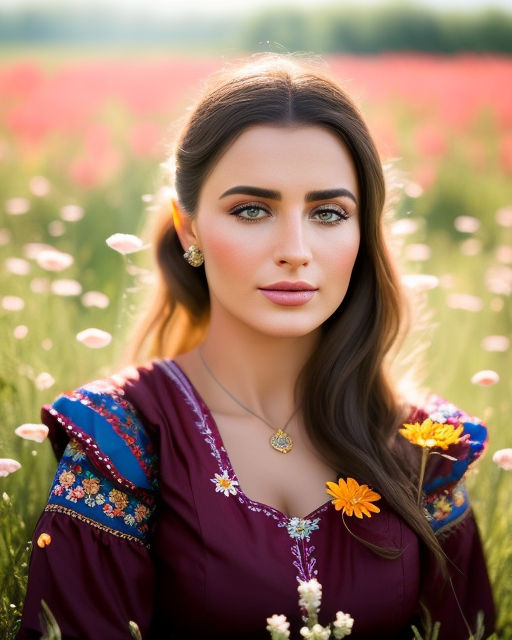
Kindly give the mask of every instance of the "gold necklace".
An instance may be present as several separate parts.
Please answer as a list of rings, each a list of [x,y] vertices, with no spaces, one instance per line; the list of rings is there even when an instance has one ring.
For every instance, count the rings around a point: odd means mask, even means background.
[[[276,430],[275,427],[264,418],[256,413],[240,401],[219,381],[205,361],[200,348],[198,350],[201,361],[206,370],[219,387],[233,400],[241,407],[248,412],[262,421],[270,427],[274,433],[270,438],[270,445],[279,452],[284,454],[289,452],[293,446],[293,442],[290,436],[285,431],[286,428],[298,411],[299,407],[296,408],[284,426]]]

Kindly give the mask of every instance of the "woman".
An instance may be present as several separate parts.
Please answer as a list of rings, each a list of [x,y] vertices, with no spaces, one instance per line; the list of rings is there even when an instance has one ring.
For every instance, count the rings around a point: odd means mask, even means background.
[[[160,223],[155,242],[162,285],[135,341],[137,354],[151,347],[151,362],[65,394],[41,411],[60,462],[45,510],[35,530],[27,598],[19,638],[39,637],[38,614],[42,597],[56,617],[65,638],[128,638],[128,620],[136,621],[144,638],[267,638],[266,617],[286,613],[296,638],[302,621],[297,601],[297,580],[316,578],[324,586],[320,623],[327,625],[340,609],[354,617],[353,638],[411,638],[411,623],[441,621],[440,638],[467,638],[480,610],[484,613],[487,633],[493,631],[493,604],[479,537],[462,483],[464,471],[484,448],[485,427],[435,396],[419,407],[399,397],[389,378],[385,361],[400,332],[403,301],[383,236],[384,182],[379,158],[365,124],[353,104],[335,83],[289,58],[263,55],[217,75],[190,115],[176,144],[174,184],[177,194]],[[405,423],[421,423],[427,418],[465,430],[462,439],[448,449],[451,459],[431,455],[418,507],[419,456],[397,431]],[[335,498],[346,480],[353,493],[341,514],[326,494],[326,482]]]

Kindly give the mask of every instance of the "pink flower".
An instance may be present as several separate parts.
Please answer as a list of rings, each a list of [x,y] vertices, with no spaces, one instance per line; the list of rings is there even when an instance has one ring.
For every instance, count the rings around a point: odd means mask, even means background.
[[[417,198],[423,195],[424,191],[423,187],[419,184],[411,181],[406,184],[404,188],[404,191],[407,196],[411,198]]]
[[[501,468],[508,471],[512,471],[512,448],[506,448],[496,451],[493,455],[493,461]]]
[[[439,285],[439,280],[436,276],[427,274],[406,274],[408,275],[403,275],[401,280],[405,287],[416,290],[421,291],[426,291],[435,288]]]
[[[109,247],[124,255],[138,251],[144,248],[142,239],[134,235],[128,234],[116,233],[107,238],[106,243]]]
[[[26,243],[23,247],[23,253],[26,258],[31,259],[37,259],[37,256],[43,251],[55,251],[55,249],[50,245],[44,243],[32,242],[30,243]]]
[[[431,256],[431,249],[428,245],[420,243],[415,244],[411,244],[406,246],[404,251],[406,259],[412,261],[424,261],[428,260]]]
[[[30,203],[28,199],[21,197],[13,197],[15,198],[8,199],[5,203],[5,208],[6,212],[10,215],[21,215],[27,213],[30,208]]]
[[[84,214],[84,209],[80,206],[75,204],[71,204],[65,206],[61,208],[60,213],[62,220],[69,222],[74,222],[79,220],[83,218]]]
[[[51,387],[55,382],[55,380],[51,374],[47,372],[43,372],[37,376],[34,382],[37,389],[44,390]]]
[[[509,338],[505,336],[499,335],[489,335],[484,338],[481,343],[482,348],[487,351],[499,352],[503,352],[508,350],[510,342]]]
[[[83,331],[82,331],[76,335],[76,339],[80,342],[86,346],[90,348],[102,348],[110,344],[113,336],[109,333],[96,328],[89,328]]]
[[[2,299],[2,308],[8,311],[18,311],[24,309],[25,303],[23,299],[17,296],[4,296]]]
[[[508,264],[512,263],[512,246],[508,245],[501,245],[496,248],[496,257],[497,261],[502,262],[500,263]]]
[[[47,426],[43,424],[36,424],[26,423],[21,425],[15,429],[15,434],[24,439],[29,440],[35,441],[40,443],[44,441],[48,434],[49,430]]]
[[[13,336],[17,339],[19,340],[23,339],[27,336],[28,332],[28,327],[25,325],[19,325],[14,328],[13,332]]]
[[[499,377],[498,373],[492,370],[481,370],[473,375],[471,379],[471,383],[481,386],[491,386],[499,381]]]
[[[29,183],[29,188],[32,193],[37,196],[43,197],[49,194],[51,190],[51,185],[48,179],[43,176],[34,176]]]
[[[476,238],[469,238],[465,240],[460,244],[460,250],[464,255],[471,256],[478,255],[482,251],[482,245],[481,241]]]
[[[498,210],[495,215],[495,219],[498,225],[505,227],[512,227],[512,206],[508,206]]]
[[[21,464],[17,461],[13,459],[5,458],[0,458],[0,477],[5,477],[21,468]]]
[[[419,221],[417,219],[409,218],[403,218],[393,223],[391,227],[391,231],[392,235],[400,236],[404,236],[413,234],[419,229],[420,225]]]
[[[25,275],[29,273],[31,267],[29,262],[21,258],[13,257],[6,259],[4,264],[7,270],[11,273],[17,275]]]
[[[108,307],[109,303],[109,298],[104,294],[100,292],[96,291],[88,291],[83,295],[81,299],[82,303],[85,307],[93,307],[104,308]]]
[[[457,309],[461,309],[469,311],[476,312],[481,311],[483,307],[483,300],[479,297],[468,294],[452,293],[447,296],[447,303],[449,307]]]
[[[36,256],[36,260],[39,265],[46,270],[55,272],[64,270],[74,262],[74,259],[72,255],[53,249],[49,250],[41,250]]]
[[[51,290],[55,295],[66,296],[76,296],[82,294],[82,285],[78,281],[70,279],[58,279],[51,283]]]
[[[466,233],[474,233],[479,229],[480,225],[480,221],[476,218],[472,216],[457,216],[454,221],[454,225],[455,229],[461,232]]]

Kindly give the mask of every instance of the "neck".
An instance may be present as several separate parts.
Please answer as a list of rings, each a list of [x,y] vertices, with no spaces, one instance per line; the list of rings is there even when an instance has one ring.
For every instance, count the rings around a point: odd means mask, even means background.
[[[244,326],[229,326],[224,319],[221,325],[212,321],[204,341],[200,348],[205,361],[217,380],[225,387],[242,403],[276,426],[282,426],[297,408],[294,393],[296,381],[303,367],[316,345],[318,338],[318,332],[298,337],[275,337],[257,333]],[[196,367],[198,362],[203,371],[201,377],[204,391],[211,399],[211,409],[233,413],[244,411],[222,390],[200,362],[199,354],[197,349]]]

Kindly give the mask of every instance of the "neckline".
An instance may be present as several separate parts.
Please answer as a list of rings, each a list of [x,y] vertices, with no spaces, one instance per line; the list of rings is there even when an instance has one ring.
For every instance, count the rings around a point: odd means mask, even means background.
[[[176,368],[186,381],[194,395],[197,401],[202,414],[206,419],[211,429],[217,448],[224,452],[225,465],[229,474],[238,484],[238,492],[242,497],[244,502],[249,504],[259,509],[268,510],[274,513],[281,520],[289,521],[295,518],[302,520],[310,520],[321,511],[325,510],[330,502],[329,499],[304,516],[289,516],[277,508],[249,497],[245,492],[234,469],[227,449],[224,444],[219,428],[211,411],[199,392],[194,385],[186,373],[175,360],[164,358],[163,361],[172,367]]]

